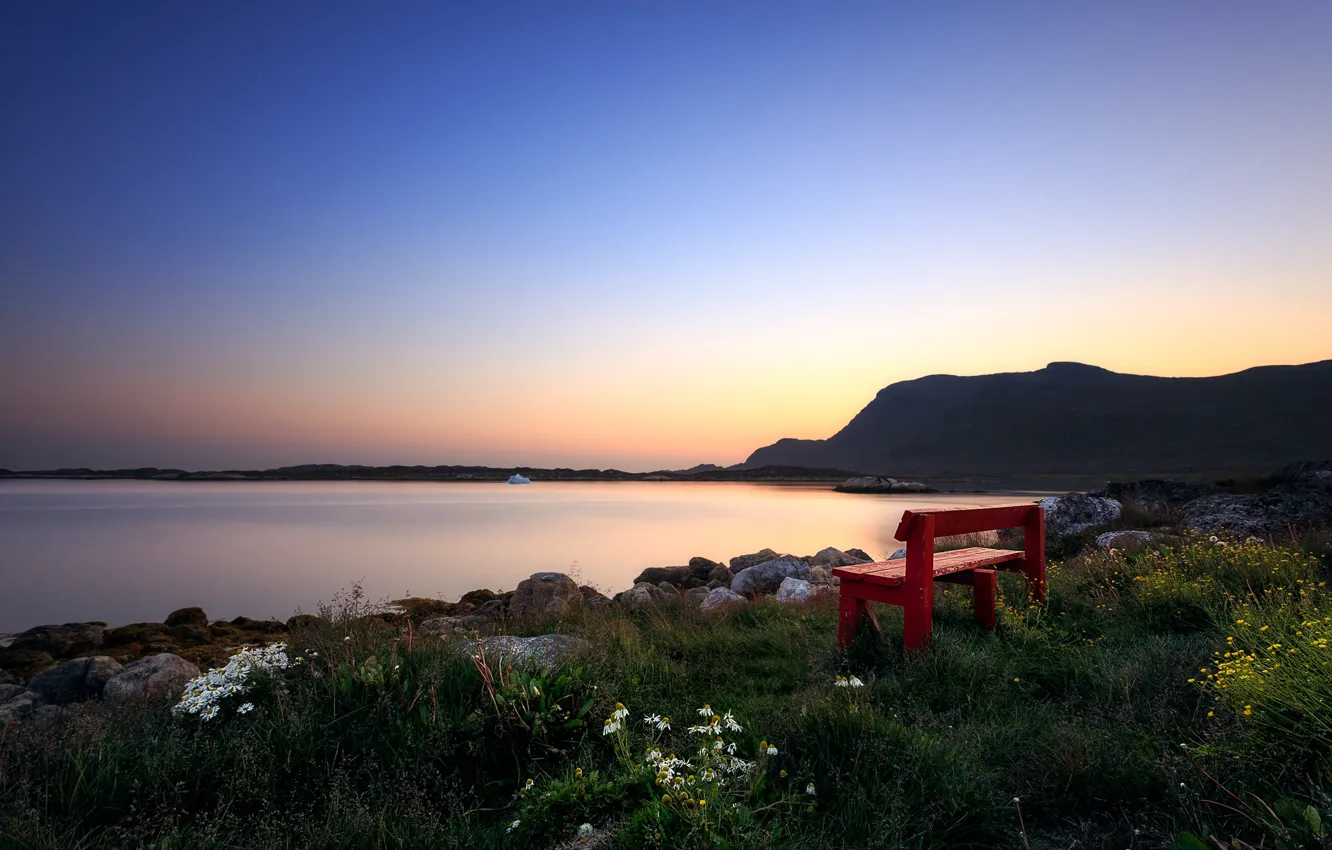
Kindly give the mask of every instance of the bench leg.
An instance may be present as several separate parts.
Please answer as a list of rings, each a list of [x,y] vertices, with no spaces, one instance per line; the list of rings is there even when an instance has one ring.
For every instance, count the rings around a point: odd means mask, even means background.
[[[997,575],[995,571],[990,569],[974,569],[973,574],[972,592],[974,614],[976,621],[986,628],[992,630],[996,627],[995,609],[997,590]]]
[[[838,634],[840,647],[846,648],[850,646],[853,641],[859,623],[868,612],[867,601],[842,594],[839,600],[839,623]]]
[[[915,651],[923,649],[929,645],[932,637],[932,606],[927,606],[924,599],[918,599],[903,607],[904,625],[903,646],[906,651]]]

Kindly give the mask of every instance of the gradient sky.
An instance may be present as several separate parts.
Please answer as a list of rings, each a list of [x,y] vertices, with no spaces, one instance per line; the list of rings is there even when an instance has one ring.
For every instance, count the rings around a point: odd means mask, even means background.
[[[1332,357],[1332,4],[1321,2],[966,3],[482,2],[471,3],[65,2],[15,0],[0,7],[0,467],[113,466],[253,467],[308,462],[611,466],[635,470],[737,460],[780,437],[828,437],[888,383],[932,373],[982,374],[1075,359],[1122,371],[1184,377]]]

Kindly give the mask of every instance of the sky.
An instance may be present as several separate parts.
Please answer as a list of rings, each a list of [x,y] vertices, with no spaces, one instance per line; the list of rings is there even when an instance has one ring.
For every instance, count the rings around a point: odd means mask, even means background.
[[[16,0],[0,5],[0,468],[153,466],[216,469],[319,462],[613,467],[640,470],[735,462],[780,437],[825,438],[839,429],[886,384],[926,375],[1024,371],[1067,359],[1140,374],[1196,376],[1332,358],[1332,4],[1317,2],[990,3],[772,2],[159,3]]]

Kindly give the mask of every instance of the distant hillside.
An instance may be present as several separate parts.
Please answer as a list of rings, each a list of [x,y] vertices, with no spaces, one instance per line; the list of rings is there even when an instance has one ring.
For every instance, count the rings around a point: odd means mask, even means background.
[[[1040,371],[967,377],[935,375],[889,385],[838,433],[825,440],[784,439],[752,452],[745,467],[773,465],[850,469],[902,477],[947,477],[1048,474],[1122,474],[1135,471],[1168,472],[1269,470],[1298,460],[1332,455],[1332,360],[1297,366],[1258,367],[1229,375],[1204,378],[1167,378],[1122,374],[1078,363],[1053,363]]]

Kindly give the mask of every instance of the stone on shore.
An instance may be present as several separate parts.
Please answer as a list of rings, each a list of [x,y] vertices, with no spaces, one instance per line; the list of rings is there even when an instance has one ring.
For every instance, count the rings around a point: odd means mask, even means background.
[[[490,617],[479,614],[437,617],[422,621],[415,631],[419,635],[442,635],[469,634],[475,631],[488,631],[494,626],[494,620]]]
[[[531,615],[567,616],[581,609],[583,598],[578,586],[568,575],[556,572],[537,572],[519,584],[509,602],[508,609],[511,616],[520,618]]]
[[[1044,518],[1047,537],[1063,537],[1078,534],[1097,526],[1108,524],[1119,520],[1122,514],[1122,506],[1119,501],[1106,497],[1074,493],[1061,496],[1048,497],[1039,503],[1046,513]]]
[[[1283,537],[1289,539],[1290,531],[1332,525],[1332,493],[1303,481],[1293,486],[1280,486],[1259,494],[1206,496],[1189,503],[1182,511],[1182,525],[1191,530],[1208,534],[1222,532],[1238,536]]]
[[[758,564],[767,562],[780,557],[778,552],[766,548],[758,552],[734,557],[730,559],[729,564],[730,570],[736,574],[748,568]]]
[[[691,568],[687,566],[669,566],[667,567],[649,567],[643,570],[634,580],[634,584],[643,583],[658,585],[664,583],[676,587],[684,584],[693,574]]]
[[[100,697],[108,680],[123,668],[115,659],[105,656],[96,656],[65,661],[34,675],[27,683],[28,689],[39,693],[46,703],[61,705]]]
[[[1108,531],[1095,537],[1094,545],[1099,549],[1106,551],[1113,549],[1121,549],[1136,550],[1144,548],[1152,543],[1157,536],[1149,532],[1141,530]]]
[[[33,691],[14,685],[0,685],[0,725],[30,717],[44,704],[41,695]]]
[[[184,625],[207,626],[209,622],[207,615],[201,607],[188,607],[173,611],[169,614],[164,622],[167,627]]]
[[[746,596],[757,594],[767,594],[776,592],[785,578],[792,577],[808,581],[810,574],[809,567],[804,561],[789,555],[752,566],[736,575],[730,588],[733,592]]]
[[[719,582],[728,586],[735,576],[731,569],[723,565],[719,565],[710,572],[707,577],[709,584],[713,582]]]
[[[860,564],[873,562],[871,558],[862,554],[852,554],[851,550],[844,552],[834,547],[826,547],[807,560],[811,566],[822,566],[830,568]]]
[[[133,661],[114,674],[105,684],[103,692],[104,698],[108,700],[131,698],[161,698],[165,696],[179,696],[187,682],[199,675],[199,668],[185,659],[171,653],[162,653]]]
[[[808,581],[792,577],[788,577],[783,579],[777,590],[776,598],[779,603],[788,604],[797,604],[807,602],[813,597],[812,584]]]
[[[858,558],[860,563],[871,563],[875,561],[875,558],[863,550],[854,547],[847,550],[845,554]]]
[[[594,611],[603,610],[610,607],[614,604],[612,600],[593,587],[587,586],[580,586],[579,589],[583,599],[583,606],[585,610]]]
[[[588,641],[574,636],[554,634],[532,637],[516,637],[504,635],[481,638],[475,641],[462,641],[456,646],[459,652],[475,659],[482,659],[493,669],[497,669],[502,665],[527,666],[549,669],[557,667],[570,656],[586,651],[591,646]]]
[[[851,493],[930,493],[936,491],[921,482],[906,481],[880,476],[858,476],[845,481],[834,488],[836,492]]]
[[[61,625],[44,625],[31,628],[17,635],[9,647],[14,650],[29,650],[47,653],[56,659],[67,658],[99,649],[103,646],[105,623],[99,622],[87,622],[83,623],[68,623]]]
[[[700,604],[701,611],[710,613],[746,603],[746,598],[726,588],[717,588],[710,591]]]
[[[668,594],[657,586],[645,582],[636,584],[628,590],[618,593],[614,598],[615,603],[624,607],[632,609],[640,609],[653,606],[672,598],[674,594]]]
[[[19,684],[19,679],[1,668],[0,671],[0,686],[9,685],[14,685]]]

